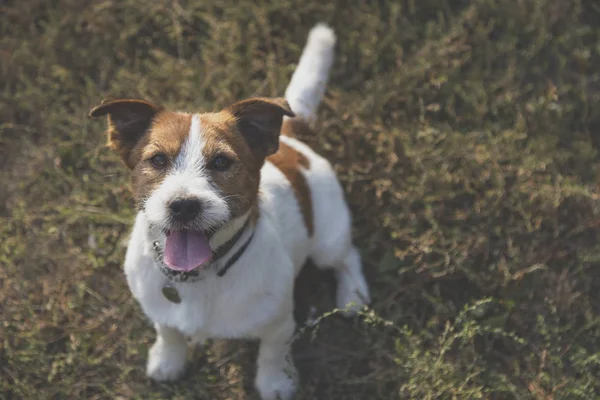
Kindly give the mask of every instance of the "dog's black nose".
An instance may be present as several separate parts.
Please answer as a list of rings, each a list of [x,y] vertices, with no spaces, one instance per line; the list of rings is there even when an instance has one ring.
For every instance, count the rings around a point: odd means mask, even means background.
[[[201,209],[201,205],[198,199],[181,199],[180,200],[176,200],[170,203],[169,208],[170,208],[172,217],[176,220],[180,222],[187,222],[191,220],[198,215]]]

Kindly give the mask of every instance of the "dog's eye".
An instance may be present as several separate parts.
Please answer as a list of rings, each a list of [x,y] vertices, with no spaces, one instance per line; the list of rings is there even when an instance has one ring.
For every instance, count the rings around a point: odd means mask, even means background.
[[[211,169],[213,169],[221,172],[226,170],[230,167],[233,162],[232,160],[227,157],[223,155],[218,155],[212,160],[210,165]]]
[[[168,160],[166,156],[166,155],[160,153],[155,155],[150,159],[150,160],[153,166],[157,168],[164,168],[167,164]]]

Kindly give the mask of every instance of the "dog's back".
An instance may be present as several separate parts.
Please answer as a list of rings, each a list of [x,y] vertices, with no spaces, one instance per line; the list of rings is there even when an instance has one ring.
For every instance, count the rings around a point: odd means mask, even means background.
[[[361,272],[362,268],[359,254],[352,245],[350,213],[344,198],[343,190],[330,163],[294,136],[314,134],[309,126],[316,118],[316,111],[323,98],[329,74],[334,58],[335,35],[327,25],[318,24],[311,31],[297,67],[286,91],[286,98],[296,116],[292,118],[286,117],[283,123],[279,151],[268,158],[261,172],[261,184],[262,200],[266,206],[261,208],[261,212],[269,214],[279,234],[280,239],[292,258],[297,273],[308,257],[320,268],[333,268],[339,272],[338,276],[343,283],[338,290],[338,304],[341,308],[349,303],[362,304],[369,301],[368,289]]]

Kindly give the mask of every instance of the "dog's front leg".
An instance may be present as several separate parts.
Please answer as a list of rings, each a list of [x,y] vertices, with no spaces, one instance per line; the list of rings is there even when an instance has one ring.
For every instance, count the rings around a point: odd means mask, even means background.
[[[147,376],[158,381],[166,381],[178,378],[184,372],[187,355],[187,344],[185,336],[177,330],[160,324],[155,324],[157,335],[156,341],[149,351],[149,356],[147,366]]]
[[[291,342],[295,328],[295,324],[292,313],[290,312],[276,322],[270,325],[262,331],[257,366],[256,386],[263,400],[279,399],[286,400],[291,398],[295,392],[297,379],[297,373],[292,359],[291,350]]]

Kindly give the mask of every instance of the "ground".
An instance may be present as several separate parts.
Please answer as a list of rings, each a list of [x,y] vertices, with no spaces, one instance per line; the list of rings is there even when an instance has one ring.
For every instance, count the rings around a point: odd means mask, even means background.
[[[0,396],[4,399],[253,399],[255,343],[216,341],[192,356],[188,374],[177,384],[154,384],[144,376],[144,364],[155,333],[129,293],[122,272],[124,244],[134,214],[126,170],[105,144],[104,121],[90,121],[87,111],[105,97],[139,97],[181,110],[214,110],[248,96],[282,96],[311,26],[322,20],[334,26],[338,36],[337,58],[314,136],[301,138],[334,162],[354,214],[355,241],[362,253],[374,300],[372,306],[354,321],[327,314],[334,307],[333,278],[309,266],[299,279],[297,318],[301,326],[312,316],[326,315],[301,329],[293,348],[302,378],[301,399],[600,399],[600,249],[596,235],[600,227],[599,179],[600,77],[600,7],[593,1],[573,0],[463,1],[441,0],[366,1],[234,0],[209,1],[73,0],[8,0],[0,3]]]

